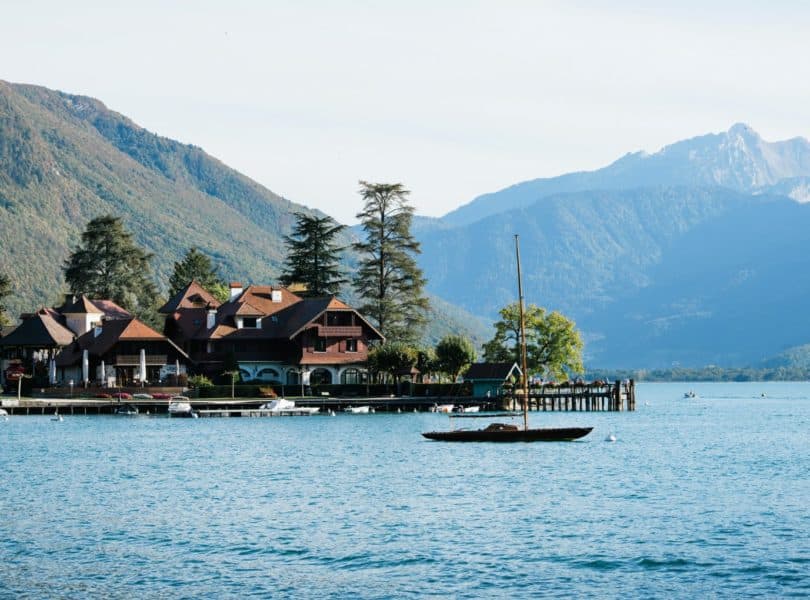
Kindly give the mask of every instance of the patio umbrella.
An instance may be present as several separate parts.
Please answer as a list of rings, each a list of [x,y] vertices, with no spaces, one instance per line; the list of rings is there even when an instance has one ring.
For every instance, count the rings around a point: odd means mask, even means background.
[[[101,362],[100,374],[100,378],[103,386],[106,386],[106,369],[105,362],[103,359]]]
[[[49,380],[51,385],[55,385],[57,381],[55,359],[51,358],[49,362]]]
[[[83,350],[82,365],[82,370],[83,380],[86,386],[89,379],[89,364],[88,349]]]
[[[140,372],[139,376],[142,386],[146,381],[146,360],[145,349],[140,349]]]

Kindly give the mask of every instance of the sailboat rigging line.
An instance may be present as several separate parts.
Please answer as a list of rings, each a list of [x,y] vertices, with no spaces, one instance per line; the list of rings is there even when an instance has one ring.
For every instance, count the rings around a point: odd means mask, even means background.
[[[519,306],[520,336],[521,370],[522,370],[521,383],[523,395],[523,408],[524,430],[528,430],[528,396],[529,392],[528,388],[527,367],[527,354],[525,330],[524,301],[522,282],[519,240],[519,235],[515,234],[515,241],[518,283]]]

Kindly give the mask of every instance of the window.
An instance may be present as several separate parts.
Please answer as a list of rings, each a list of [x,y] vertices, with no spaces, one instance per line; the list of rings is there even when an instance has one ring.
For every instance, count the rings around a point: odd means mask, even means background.
[[[355,339],[347,339],[346,342],[346,347],[345,351],[348,352],[357,352],[357,340]]]
[[[319,337],[315,339],[314,348],[314,352],[326,352],[326,339]]]
[[[354,368],[349,368],[344,371],[341,375],[341,384],[365,384],[367,381],[367,373],[358,369]]]
[[[243,320],[243,327],[246,328],[256,328],[257,326],[257,318],[255,317],[244,317]]]

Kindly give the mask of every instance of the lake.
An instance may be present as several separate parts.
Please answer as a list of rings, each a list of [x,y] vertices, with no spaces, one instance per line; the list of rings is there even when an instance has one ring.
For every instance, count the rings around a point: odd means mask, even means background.
[[[448,417],[436,414],[385,414],[249,419],[171,419],[160,417],[70,416],[58,423],[45,416],[15,416],[0,424],[0,596],[142,598],[293,597],[297,598],[484,597],[808,597],[810,586],[810,383],[639,384],[635,413],[531,413],[531,426],[595,426],[595,430],[580,442],[519,444],[451,444],[424,440],[419,432],[448,427]],[[683,399],[690,388],[700,397]]]

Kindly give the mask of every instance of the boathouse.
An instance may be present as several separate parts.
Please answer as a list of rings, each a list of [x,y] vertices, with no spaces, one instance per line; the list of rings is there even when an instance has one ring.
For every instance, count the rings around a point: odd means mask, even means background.
[[[464,380],[472,383],[474,397],[497,397],[503,393],[504,384],[519,380],[522,376],[522,372],[517,363],[502,363],[484,362],[472,364],[464,376]]]

